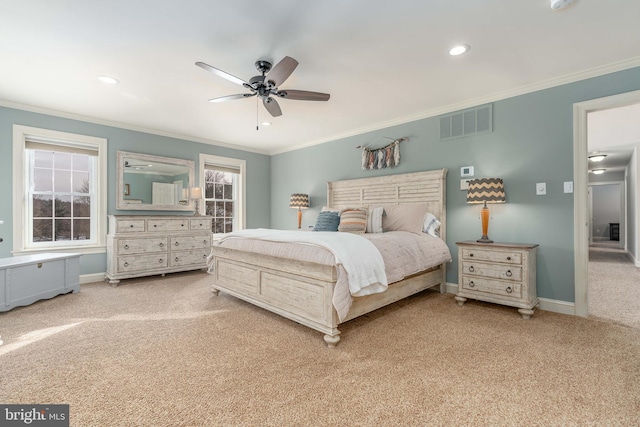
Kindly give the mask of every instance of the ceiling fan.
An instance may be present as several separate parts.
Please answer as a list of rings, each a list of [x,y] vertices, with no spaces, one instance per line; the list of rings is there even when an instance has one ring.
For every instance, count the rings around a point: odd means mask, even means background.
[[[248,82],[207,64],[202,62],[197,62],[194,64],[200,67],[230,81],[243,86],[251,91],[250,93],[238,94],[231,95],[210,99],[209,102],[220,102],[251,97],[256,96],[261,99],[266,110],[274,117],[281,116],[282,112],[280,107],[275,97],[294,100],[325,101],[329,100],[330,95],[323,93],[299,90],[289,90],[279,89],[279,87],[292,73],[298,65],[298,62],[293,58],[286,56],[272,68],[272,64],[265,60],[258,60],[254,65],[261,74],[251,78]]]

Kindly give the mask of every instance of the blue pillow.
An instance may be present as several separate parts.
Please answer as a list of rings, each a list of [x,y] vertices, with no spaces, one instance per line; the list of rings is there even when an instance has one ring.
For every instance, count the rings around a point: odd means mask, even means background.
[[[325,211],[321,211],[319,214],[313,231],[330,231],[337,232],[340,221],[340,217],[338,212]]]

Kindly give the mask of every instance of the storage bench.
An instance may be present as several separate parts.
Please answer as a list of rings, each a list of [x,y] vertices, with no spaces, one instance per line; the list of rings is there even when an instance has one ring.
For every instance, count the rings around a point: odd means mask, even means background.
[[[11,258],[0,259],[0,312],[7,311],[15,307],[28,305],[42,299],[48,299],[60,294],[80,291],[79,270],[79,262],[80,254],[73,254],[44,253],[38,254],[19,256]]]

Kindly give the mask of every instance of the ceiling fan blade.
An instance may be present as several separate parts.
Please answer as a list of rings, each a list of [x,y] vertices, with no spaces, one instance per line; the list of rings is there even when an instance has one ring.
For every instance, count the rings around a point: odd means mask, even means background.
[[[263,99],[263,104],[264,106],[267,110],[273,117],[277,117],[282,115],[282,112],[279,105],[275,99],[268,97],[270,98],[267,98]]]
[[[309,91],[297,90],[283,90],[277,92],[277,96],[288,99],[298,100],[319,101],[328,101],[330,97],[330,94]]]
[[[275,65],[267,75],[265,80],[275,87],[280,86],[292,73],[298,65],[298,62],[294,59],[290,57],[286,56],[279,62]]]
[[[211,99],[208,100],[208,102],[215,103],[221,102],[238,99],[246,98],[251,97],[256,95],[256,93],[247,93],[245,94],[238,94],[225,96]]]
[[[234,83],[244,86],[245,84],[249,85],[249,83],[224,71],[221,70],[202,62],[197,62],[194,64],[202,68]]]

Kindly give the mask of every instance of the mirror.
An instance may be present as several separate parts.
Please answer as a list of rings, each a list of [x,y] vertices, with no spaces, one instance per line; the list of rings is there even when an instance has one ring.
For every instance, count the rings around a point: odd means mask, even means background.
[[[117,151],[117,187],[116,208],[127,210],[157,210],[194,211],[194,203],[189,198],[189,189],[195,184],[194,175],[195,163],[190,160],[163,157],[137,153]]]

